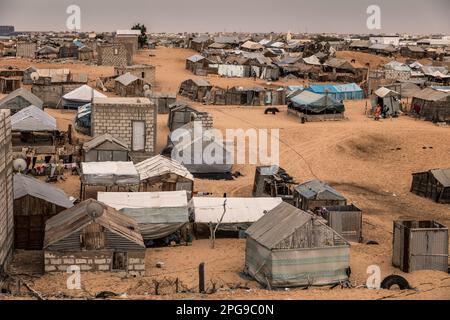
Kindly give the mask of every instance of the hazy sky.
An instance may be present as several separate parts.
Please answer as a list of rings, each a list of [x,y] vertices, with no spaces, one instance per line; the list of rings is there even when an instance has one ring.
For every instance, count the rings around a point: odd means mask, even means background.
[[[81,7],[81,31],[111,31],[128,28],[135,22],[145,23],[149,32],[210,32],[225,31],[248,32],[285,32],[297,32],[371,33],[366,27],[367,14],[366,9],[370,4],[380,5],[382,29],[372,33],[391,33],[397,32],[414,34],[441,33],[450,34],[450,0],[269,0],[109,0],[0,0],[0,25],[10,24],[15,26],[17,31],[50,30],[66,30],[67,7],[73,3]]]

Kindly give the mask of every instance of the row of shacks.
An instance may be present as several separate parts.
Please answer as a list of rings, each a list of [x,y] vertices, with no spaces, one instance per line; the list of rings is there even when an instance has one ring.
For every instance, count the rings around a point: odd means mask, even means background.
[[[311,84],[306,89],[303,85],[295,86],[288,86],[287,88],[276,86],[272,86],[265,87],[255,86],[249,87],[237,86],[229,88],[223,88],[214,86],[208,81],[204,79],[189,79],[182,82],[179,89],[178,94],[192,100],[207,104],[220,105],[242,105],[253,106],[276,105],[283,105],[289,102],[293,102],[294,97],[299,97],[297,105],[306,105],[300,96],[303,92],[304,95],[314,96],[313,101],[327,97],[329,104],[342,105],[343,100],[364,99],[364,92],[358,85],[354,83],[335,85],[329,85]],[[340,112],[344,111],[339,108],[335,108]],[[315,112],[321,112],[322,110]]]
[[[277,80],[281,77],[292,77],[309,79],[319,81],[362,82],[367,75],[367,67],[341,59],[317,54],[305,57],[298,53],[294,54],[288,54],[284,56],[271,57],[265,56],[261,53],[248,52],[244,51],[222,51],[218,53],[209,52],[207,56],[196,54],[186,59],[186,69],[199,76],[216,75],[223,77],[236,77],[240,78],[247,77],[259,78],[267,80]]]
[[[99,192],[96,200],[89,199],[75,205],[61,190],[29,177],[17,173],[14,184],[16,232],[16,248],[45,249],[46,271],[65,271],[67,266],[60,262],[66,259],[78,259],[82,262],[82,270],[101,271],[123,271],[139,274],[145,273],[145,245],[150,245],[177,231],[186,236],[192,229],[197,236],[208,235],[211,229],[216,227],[220,234],[246,236],[245,270],[261,283],[270,287],[305,286],[339,283],[349,278],[349,241],[362,242],[362,213],[356,206],[347,204],[346,198],[326,183],[316,180],[309,181],[293,187],[292,205],[277,197],[230,198],[190,197],[187,191],[191,186],[183,182],[179,186],[172,184],[160,191],[147,192]],[[394,221],[393,264],[407,272],[423,269],[447,270],[448,239],[447,228],[436,221]],[[161,172],[161,158],[156,158],[138,166],[149,174],[142,178],[151,183],[150,172]],[[433,176],[448,189],[449,184],[441,179],[448,173],[432,171]],[[446,190],[440,190],[441,196],[448,197]],[[104,261],[96,264],[95,259]]]

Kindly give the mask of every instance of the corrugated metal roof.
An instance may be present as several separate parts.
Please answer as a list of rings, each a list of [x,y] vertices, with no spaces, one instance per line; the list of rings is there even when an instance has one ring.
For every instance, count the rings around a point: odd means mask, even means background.
[[[139,79],[138,77],[128,72],[115,78],[115,82],[116,81],[126,86]]]
[[[13,131],[57,131],[57,124],[56,119],[51,116],[34,105],[30,105],[30,106],[23,109],[11,116],[11,123]]]
[[[248,235],[262,245],[269,249],[273,248],[279,243],[294,233],[294,232],[314,217],[312,215],[293,206],[285,202],[282,202],[266,214],[260,219],[248,228],[246,232]]]
[[[196,55],[193,55],[187,58],[187,60],[193,62],[197,62],[201,60],[205,59],[205,57],[201,55],[197,54],[194,54]]]
[[[376,95],[381,98],[395,96],[399,96],[401,95],[397,92],[389,89],[385,87],[382,87],[378,89],[373,93]]]
[[[205,197],[194,197],[191,199],[190,206],[194,209],[195,215],[195,222],[202,223],[218,223],[223,213],[224,205],[225,202],[226,212],[221,223],[238,223],[255,222],[263,216],[265,211],[271,210],[283,201],[281,198],[274,198],[270,197],[266,198],[227,198]]]
[[[32,177],[31,177],[18,173],[14,175],[14,199],[18,199],[23,197],[27,195],[38,198],[65,208],[71,208],[73,204],[63,190],[62,190],[44,182]]]
[[[210,82],[208,80],[202,79],[190,79],[198,86],[212,86]]]
[[[193,181],[194,179],[191,173],[180,163],[172,159],[165,157],[161,155],[158,155],[151,158],[145,160],[135,165],[136,168],[140,176],[141,181],[151,178],[173,173],[177,175],[188,179]]]
[[[8,102],[14,99],[19,96],[21,97],[30,103],[30,105],[33,105],[41,109],[43,108],[43,101],[38,97],[28,90],[24,88],[18,88],[0,100],[0,107],[7,102]]]
[[[102,135],[94,137],[94,138],[89,141],[84,143],[83,146],[83,150],[87,152],[88,151],[98,146],[107,141],[112,142],[119,145],[128,150],[128,148],[127,144],[118,139],[114,137],[111,134],[107,133]]]
[[[299,185],[294,188],[298,193],[309,199],[315,198],[316,199],[344,200],[346,200],[346,198],[333,188],[327,184],[319,180],[312,180]]]
[[[145,247],[137,222],[133,219],[119,212],[113,208],[93,199],[88,199],[69,209],[63,211],[49,219],[46,223],[44,245],[44,249],[53,244],[69,236],[75,232],[83,228],[92,222],[97,223],[116,234],[133,242],[144,248]],[[99,217],[92,216],[89,212],[89,204],[99,204],[103,209]]]
[[[450,168],[446,168],[448,169],[435,169],[431,170],[431,172],[436,179],[445,187],[450,187]]]
[[[416,98],[428,101],[436,101],[445,100],[450,96],[450,92],[444,92],[432,89],[433,88],[427,88],[415,93],[412,98]]]

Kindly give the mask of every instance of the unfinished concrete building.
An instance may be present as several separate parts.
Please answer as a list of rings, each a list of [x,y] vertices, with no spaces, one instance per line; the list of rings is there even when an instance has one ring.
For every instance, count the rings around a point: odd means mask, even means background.
[[[138,64],[140,65],[123,66],[114,68],[115,75],[119,76],[124,74],[129,73],[139,78],[143,79],[144,82],[149,85],[153,87],[155,84],[155,70],[156,70],[155,66],[151,65],[143,64]]]
[[[97,65],[111,66],[124,67],[122,66],[132,65],[133,48],[131,44],[121,43],[117,43],[113,44],[105,44],[97,46]]]
[[[136,157],[138,153],[144,156],[144,160],[148,156],[154,155],[156,144],[156,127],[157,111],[155,105],[151,103],[149,99],[145,98],[94,98],[92,108],[91,121],[92,135],[95,136],[108,133],[125,143]]]

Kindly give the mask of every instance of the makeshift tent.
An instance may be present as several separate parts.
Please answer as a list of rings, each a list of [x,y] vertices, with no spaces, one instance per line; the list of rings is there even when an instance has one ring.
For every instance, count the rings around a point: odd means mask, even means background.
[[[375,91],[372,100],[372,107],[375,108],[378,104],[382,107],[384,116],[388,116],[396,115],[401,112],[400,107],[400,94],[397,92],[389,89],[385,87],[381,87]]]
[[[441,91],[430,88],[426,88],[421,91],[414,93],[411,105],[416,114],[428,121],[443,122],[450,122],[450,92]]]
[[[303,113],[309,114],[332,113],[343,113],[345,110],[344,104],[333,99],[331,95],[327,94],[323,95],[314,93],[310,91],[305,90],[296,96],[291,98],[291,101],[288,107]]]
[[[128,191],[132,191],[131,189],[138,189],[139,183],[139,175],[132,162],[110,161],[104,162],[81,162],[81,198],[84,199],[86,186],[100,186],[105,187],[108,192],[108,189],[115,186],[129,189]]]
[[[345,100],[349,100],[364,99],[364,95],[363,91],[357,84],[353,83],[346,84],[335,85],[329,84],[310,84],[306,90],[319,94],[327,94],[336,100],[340,101]]]
[[[160,183],[162,191],[168,191],[183,190],[187,191],[189,199],[191,197],[193,189],[194,179],[192,175],[184,165],[177,161],[161,155],[158,155],[145,160],[135,165],[136,168],[140,176],[141,188],[145,192],[152,185]]]
[[[87,85],[83,85],[78,88],[62,96],[62,106],[65,108],[77,108],[91,102],[94,97],[106,98],[106,95],[101,93]]]
[[[132,192],[128,193],[122,192],[98,192],[98,200],[136,220],[139,226],[139,229],[143,237],[144,241],[163,238],[179,230],[189,222],[187,195],[186,191],[155,192]]]
[[[23,109],[16,113],[11,117],[11,121],[12,131],[32,132],[36,132],[43,131],[47,132],[58,131],[57,126],[56,119],[51,116],[37,107],[33,105]]]
[[[282,202],[281,198],[277,197],[239,198],[198,197],[193,197],[189,204],[191,216],[197,228],[206,227],[210,222],[214,226],[219,223],[218,230],[227,231],[232,231],[245,230],[252,223],[259,219],[267,212],[271,210]]]
[[[301,210],[289,204],[282,202],[249,227],[246,232],[247,236],[245,255],[245,271],[263,285],[267,285],[270,287],[288,287],[333,284],[348,280],[349,256],[349,243],[335,231],[324,223],[321,218]]]

